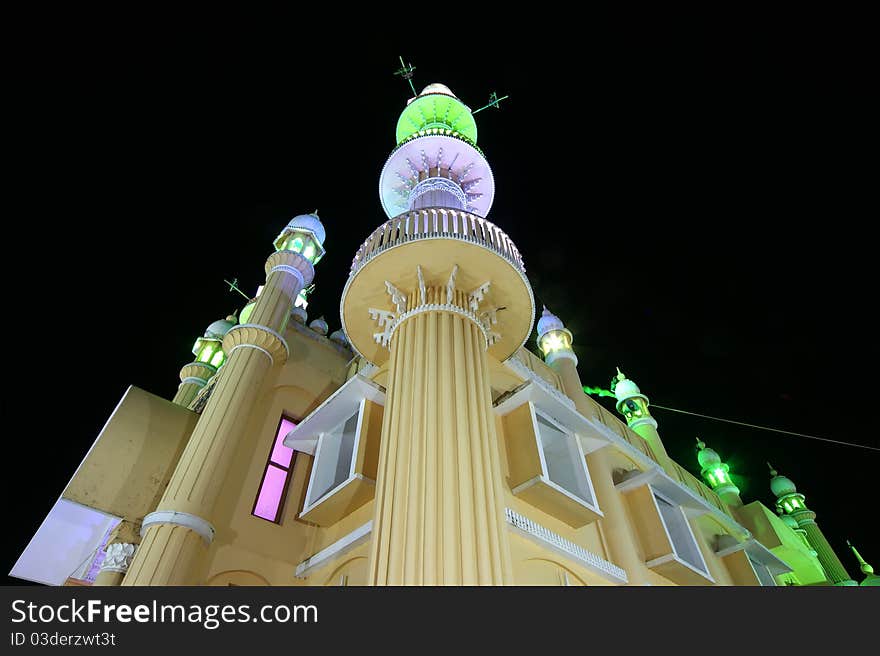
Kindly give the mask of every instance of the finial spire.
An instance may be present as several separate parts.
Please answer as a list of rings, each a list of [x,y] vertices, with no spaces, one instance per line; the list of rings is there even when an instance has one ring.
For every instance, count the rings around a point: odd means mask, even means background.
[[[767,464],[770,471],[770,476],[774,477],[778,475],[778,473],[774,468],[769,462],[765,463]]]
[[[847,540],[847,544],[854,554],[860,565],[860,568],[863,574],[869,575],[874,573],[873,567],[865,561],[854,546]]]
[[[706,445],[700,438],[701,437],[696,437],[697,447],[697,448],[701,450],[705,449]]]
[[[621,381],[627,378],[626,377],[625,374],[622,373],[619,367],[620,366],[616,366],[617,374],[617,378],[620,382]]]

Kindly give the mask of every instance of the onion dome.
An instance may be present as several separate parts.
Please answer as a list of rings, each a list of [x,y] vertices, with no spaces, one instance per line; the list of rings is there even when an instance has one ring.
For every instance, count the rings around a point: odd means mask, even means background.
[[[326,235],[325,230],[317,214],[317,209],[314,213],[299,215],[293,218],[287,225],[287,229],[293,229],[306,230],[314,234],[315,238],[319,245],[323,245]]]
[[[797,522],[793,516],[787,514],[783,514],[780,518],[781,518],[782,522],[790,528],[794,530],[798,529],[799,527]]]
[[[623,374],[618,367],[617,370],[617,376],[612,379],[612,389],[618,401],[620,401],[637,396],[643,396],[640,391],[637,385]]]
[[[327,335],[329,327],[323,316],[313,321],[309,324],[309,328],[314,331],[323,336]]]
[[[777,498],[793,494],[797,492],[796,487],[790,479],[784,476],[779,475],[775,469],[768,463],[770,470],[770,474],[772,478],[770,484],[771,490]]]
[[[334,342],[344,347],[349,347],[349,343],[347,337],[342,329],[339,329],[330,334],[329,339]]]
[[[707,448],[704,442],[697,436],[697,447],[699,451],[697,456],[699,463],[703,470],[707,470],[716,467],[721,467],[722,463],[719,455],[712,448]]]
[[[233,315],[229,315],[223,320],[218,320],[212,323],[206,330],[204,334],[205,338],[221,339],[238,323],[237,318]]]
[[[305,326],[307,319],[307,313],[306,309],[300,306],[296,306],[292,308],[291,313],[292,318],[297,322]]]
[[[563,322],[555,315],[548,310],[546,306],[544,306],[542,315],[539,320],[537,325],[538,337],[538,341],[547,333],[553,330],[565,330]]]

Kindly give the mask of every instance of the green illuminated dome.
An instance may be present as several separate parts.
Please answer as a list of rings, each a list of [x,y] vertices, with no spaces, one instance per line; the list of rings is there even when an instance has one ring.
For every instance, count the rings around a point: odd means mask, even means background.
[[[796,493],[796,487],[790,479],[784,476],[778,475],[777,471],[771,467],[770,475],[773,477],[770,483],[771,491],[777,498]]]
[[[703,469],[708,469],[722,465],[720,457],[713,449],[707,448],[704,442],[697,438],[697,447],[700,449],[697,456],[699,463]]]
[[[477,136],[476,123],[469,107],[463,104],[445,85],[435,83],[426,86],[417,97],[409,100],[398,121],[396,131],[396,138],[398,145],[419,132],[427,133],[434,130],[441,134],[452,134],[452,136],[461,136],[476,144]]]
[[[637,385],[626,377],[618,368],[618,373],[612,381],[612,391],[615,395],[618,401],[622,401],[626,399],[642,395]]]

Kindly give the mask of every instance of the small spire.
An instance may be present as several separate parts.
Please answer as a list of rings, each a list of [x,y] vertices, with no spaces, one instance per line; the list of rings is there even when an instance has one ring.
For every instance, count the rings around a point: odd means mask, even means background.
[[[874,573],[873,567],[864,560],[854,546],[847,540],[847,544],[853,552],[855,556],[860,564],[860,568],[862,572],[867,575],[870,575]]]
[[[778,473],[768,461],[767,464],[770,471],[770,477],[774,477],[778,475]]]
[[[318,209],[316,209],[311,213],[316,217],[318,217]]]
[[[616,367],[617,373],[617,380],[622,381],[626,379],[626,377],[621,371],[619,367],[619,366]]]
[[[697,438],[696,436],[697,448],[701,450],[705,449],[706,445],[698,436]]]

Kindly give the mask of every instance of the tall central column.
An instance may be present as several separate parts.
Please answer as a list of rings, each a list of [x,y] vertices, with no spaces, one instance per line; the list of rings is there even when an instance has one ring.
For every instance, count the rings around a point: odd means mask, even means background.
[[[512,582],[512,567],[502,528],[503,506],[500,465],[488,373],[485,328],[466,315],[467,297],[456,289],[452,306],[462,312],[427,308],[444,303],[446,290],[437,286],[425,290],[427,305],[418,308],[418,294],[410,292],[406,318],[397,326],[390,343],[388,398],[383,423],[371,562],[371,583],[377,585],[498,585]]]

